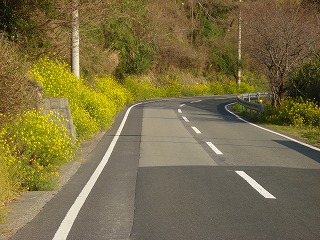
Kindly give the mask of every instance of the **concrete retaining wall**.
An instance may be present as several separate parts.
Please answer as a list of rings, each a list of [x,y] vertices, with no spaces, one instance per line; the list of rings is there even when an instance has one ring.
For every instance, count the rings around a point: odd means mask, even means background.
[[[47,114],[51,111],[54,111],[60,113],[62,117],[68,120],[69,121],[65,123],[65,127],[69,130],[70,134],[70,135],[75,142],[76,138],[76,130],[73,121],[69,105],[68,100],[67,98],[45,98],[40,102],[42,102],[39,106],[39,107],[44,109],[44,113]]]

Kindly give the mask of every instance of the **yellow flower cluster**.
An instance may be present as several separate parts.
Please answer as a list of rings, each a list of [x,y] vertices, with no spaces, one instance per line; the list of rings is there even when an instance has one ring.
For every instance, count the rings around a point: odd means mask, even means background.
[[[64,120],[55,113],[51,112],[45,115],[35,110],[31,110],[6,123],[3,128],[0,134],[0,142],[2,146],[2,151],[7,157],[4,164],[18,175],[12,176],[12,178],[20,179],[21,187],[30,190],[41,190],[48,189],[53,183],[53,176],[57,171],[58,166],[74,158],[76,145],[68,135],[68,130],[61,124]]]
[[[175,97],[184,96],[200,96],[204,95],[229,94],[237,94],[241,93],[254,92],[255,88],[251,84],[242,83],[239,87],[235,81],[229,81],[227,78],[222,81],[218,81],[206,82],[191,85],[189,84],[182,84],[178,77],[172,76],[168,76],[161,79],[161,84],[157,85],[149,81],[145,78],[140,79],[130,76],[125,79],[125,84],[126,88],[131,90],[136,100],[143,100],[153,98]]]
[[[300,127],[303,126],[308,126],[319,127],[320,121],[319,123],[320,117],[320,107],[315,103],[311,101],[305,101],[301,98],[294,99],[292,98],[288,98],[284,100],[279,108],[267,107],[263,117],[269,122]]]
[[[100,129],[110,126],[115,115],[125,104],[132,101],[132,97],[129,91],[124,88],[111,77],[107,76],[103,78],[97,78],[95,81],[95,89],[87,84],[85,79],[77,79],[70,71],[70,67],[62,61],[56,60],[52,60],[48,58],[42,58],[34,65],[31,72],[34,78],[40,83],[41,83],[45,92],[45,96],[56,97],[60,98],[64,97],[68,98],[70,104],[72,116],[77,130],[77,136],[81,139],[88,137]]]

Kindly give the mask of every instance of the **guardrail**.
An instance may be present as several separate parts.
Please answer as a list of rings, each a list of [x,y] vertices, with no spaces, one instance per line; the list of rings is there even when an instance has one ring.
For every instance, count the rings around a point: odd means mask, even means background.
[[[237,100],[240,105],[247,109],[250,109],[250,111],[254,110],[260,114],[261,113],[264,111],[264,105],[262,102],[262,97],[269,97],[269,93],[251,93],[249,94],[242,94],[237,97]],[[255,102],[250,102],[253,100],[255,100]]]

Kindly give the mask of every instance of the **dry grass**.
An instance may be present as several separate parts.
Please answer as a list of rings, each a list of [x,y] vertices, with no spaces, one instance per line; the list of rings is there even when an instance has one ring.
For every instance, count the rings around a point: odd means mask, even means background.
[[[150,25],[151,33],[150,38],[156,45],[158,49],[154,65],[154,70],[157,72],[165,71],[171,68],[190,69],[204,69],[208,60],[207,51],[202,51],[201,46],[197,48],[192,45],[191,34],[193,28],[191,19],[188,17],[183,5],[178,3],[177,1],[167,1],[153,0],[148,2],[147,8],[150,18]]]
[[[36,89],[34,84],[29,80],[27,76],[28,69],[28,63],[26,62],[19,56],[17,48],[11,43],[10,43],[0,36],[0,97],[0,113],[14,115],[34,105],[36,98]]]

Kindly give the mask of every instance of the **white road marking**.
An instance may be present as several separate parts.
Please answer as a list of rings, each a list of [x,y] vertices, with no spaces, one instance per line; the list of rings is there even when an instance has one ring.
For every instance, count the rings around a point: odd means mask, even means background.
[[[223,155],[223,153],[211,142],[206,142],[207,145],[218,155]]]
[[[229,98],[219,97],[221,98],[214,98],[214,100],[225,100]]]
[[[195,103],[202,102],[202,100],[198,100],[190,102],[190,104]]]
[[[190,127],[198,134],[202,134],[201,131],[194,126]]]
[[[178,109],[178,113],[182,113],[182,110],[180,109]]]
[[[252,123],[242,118],[228,109],[228,106],[235,104],[236,103],[232,103],[225,106],[225,110],[229,112],[229,113],[233,115],[238,119],[249,124],[253,126],[261,129],[266,131],[277,135],[299,144],[307,147],[320,152],[320,149],[316,147],[302,142],[287,136],[282,134],[265,128]]]
[[[185,105],[185,104],[181,104],[180,107],[186,106]]]
[[[234,171],[245,180],[257,191],[264,197],[268,199],[277,199],[273,195],[266,190],[258,183],[252,178],[243,171]]]
[[[190,121],[186,118],[188,117],[182,116],[182,118],[183,118],[185,122],[189,122]]]
[[[79,212],[86,200],[91,191],[100,175],[107,163],[118,140],[123,129],[129,114],[132,108],[138,105],[146,103],[155,102],[154,100],[149,102],[144,102],[136,104],[132,106],[127,110],[123,119],[113,139],[100,163],[86,184],[69,210],[64,219],[61,223],[53,239],[54,240],[66,240],[74,222]]]

